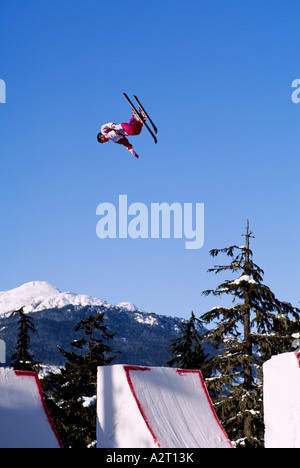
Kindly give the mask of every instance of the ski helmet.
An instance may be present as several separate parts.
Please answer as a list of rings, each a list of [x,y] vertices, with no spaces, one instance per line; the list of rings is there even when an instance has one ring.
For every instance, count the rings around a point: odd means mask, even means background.
[[[101,141],[101,137],[103,136],[101,132],[99,134],[98,132],[97,139],[99,143],[104,143]]]

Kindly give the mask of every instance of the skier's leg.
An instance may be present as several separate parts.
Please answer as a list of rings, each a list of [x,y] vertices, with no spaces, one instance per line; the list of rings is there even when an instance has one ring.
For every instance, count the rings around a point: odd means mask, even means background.
[[[121,123],[122,127],[127,134],[130,135],[138,135],[141,133],[143,125],[143,123],[133,115],[134,116],[131,116],[129,123]]]

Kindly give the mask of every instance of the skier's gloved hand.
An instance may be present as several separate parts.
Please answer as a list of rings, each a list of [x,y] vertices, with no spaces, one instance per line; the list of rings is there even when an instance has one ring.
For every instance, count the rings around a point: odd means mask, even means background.
[[[139,158],[139,157],[132,148],[128,148],[129,151],[134,157]]]

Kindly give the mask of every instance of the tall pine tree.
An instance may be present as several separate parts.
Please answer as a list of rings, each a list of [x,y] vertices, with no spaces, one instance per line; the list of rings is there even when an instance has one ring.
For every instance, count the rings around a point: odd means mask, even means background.
[[[212,294],[216,296],[232,295],[234,305],[230,308],[218,306],[201,316],[202,321],[207,324],[213,323],[214,327],[206,332],[206,339],[210,341],[218,352],[211,361],[213,377],[207,380],[207,384],[213,399],[216,410],[221,421],[231,440],[236,441],[237,446],[256,447],[263,446],[262,371],[262,364],[273,355],[291,349],[292,334],[299,330],[299,310],[288,303],[279,301],[268,287],[262,283],[263,270],[252,261],[253,254],[250,248],[250,240],[253,236],[249,229],[249,224],[247,219],[246,237],[246,246],[233,245],[223,249],[215,249],[210,252],[211,256],[215,257],[222,253],[226,254],[232,261],[226,265],[217,265],[209,270],[216,273],[225,272],[231,272],[240,275],[234,280],[227,280],[219,285],[215,290],[203,291],[205,295]]]
[[[42,384],[45,394],[47,405],[63,445],[70,448],[85,448],[94,444],[96,439],[96,399],[97,377],[97,367],[110,364],[114,358],[110,347],[107,343],[115,335],[108,332],[107,327],[103,324],[104,312],[96,315],[89,315],[78,323],[73,329],[77,332],[82,331],[84,336],[72,342],[71,346],[79,351],[66,351],[60,348],[58,349],[66,359],[65,366],[58,372],[51,372],[43,379]]]
[[[33,356],[30,352],[30,332],[36,334],[37,332],[34,325],[33,320],[29,315],[24,313],[24,309],[23,307],[11,313],[10,317],[19,316],[18,327],[19,330],[17,338],[17,344],[15,353],[12,354],[11,358],[10,367],[16,370],[29,371],[38,372],[40,369],[40,362],[36,361]]]

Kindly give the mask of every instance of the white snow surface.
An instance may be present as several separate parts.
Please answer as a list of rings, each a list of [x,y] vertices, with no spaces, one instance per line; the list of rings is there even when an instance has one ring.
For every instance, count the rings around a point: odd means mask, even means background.
[[[37,376],[32,373],[22,373],[18,376],[13,370],[0,368],[0,448],[60,448],[60,443],[53,427],[48,413],[43,403],[42,394]]]
[[[248,282],[254,284],[256,284],[256,281],[252,279],[249,275],[243,275],[241,276],[229,284],[238,284],[242,282],[243,281]]]
[[[122,302],[117,305],[118,308],[123,309],[125,310],[134,312],[134,311],[138,310],[138,309],[135,304],[134,304],[130,302]]]
[[[76,306],[110,306],[107,302],[101,299],[86,295],[82,295],[69,292],[60,292],[56,287],[45,281],[33,281],[11,290],[0,292],[0,317],[8,315],[13,311],[24,307],[24,312],[28,313],[40,311],[46,309],[59,308],[69,304]]]
[[[98,367],[97,406],[97,448],[233,448],[216,415],[200,372],[160,367],[144,367],[120,365]]]
[[[300,351],[280,354],[274,356],[263,365],[264,386],[263,386],[265,434],[265,448],[300,448]]]

